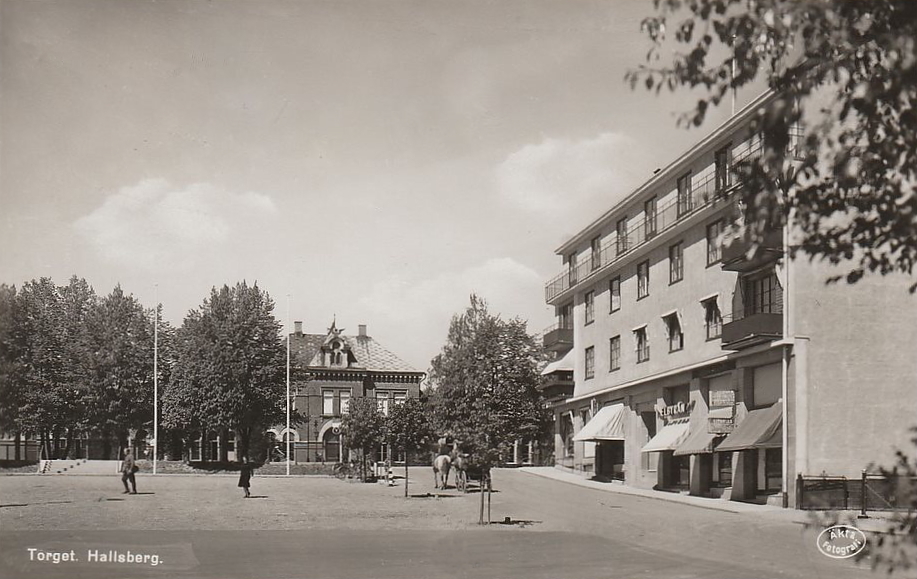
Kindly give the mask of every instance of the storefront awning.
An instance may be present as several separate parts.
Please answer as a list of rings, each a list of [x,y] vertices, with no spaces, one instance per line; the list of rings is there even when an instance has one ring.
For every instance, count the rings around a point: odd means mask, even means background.
[[[681,445],[685,440],[689,433],[689,423],[688,419],[681,419],[672,422],[661,429],[641,450],[641,452],[656,452],[673,450]]]
[[[586,441],[625,440],[624,421],[624,417],[625,413],[623,404],[614,404],[601,408],[599,411],[573,438],[574,441]]]
[[[773,448],[782,446],[782,403],[778,402],[767,408],[750,411],[744,420],[737,425],[735,429],[718,447],[716,451],[737,451],[758,448]]]
[[[558,371],[574,371],[574,350],[570,350],[563,358],[550,363],[542,370],[541,375],[545,376]]]
[[[713,434],[708,432],[706,421],[700,421],[690,433],[682,444],[677,447],[673,453],[675,456],[712,453],[718,438],[722,438],[723,434]]]

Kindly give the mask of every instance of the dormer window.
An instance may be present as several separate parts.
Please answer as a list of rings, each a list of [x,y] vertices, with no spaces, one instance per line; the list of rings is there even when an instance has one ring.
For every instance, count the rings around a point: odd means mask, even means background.
[[[332,366],[342,366],[344,359],[342,349],[342,342],[336,340],[331,343],[330,364]]]

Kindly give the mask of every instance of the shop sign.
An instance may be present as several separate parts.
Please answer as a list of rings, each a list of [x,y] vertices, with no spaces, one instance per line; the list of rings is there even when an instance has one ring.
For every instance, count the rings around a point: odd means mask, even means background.
[[[710,408],[725,407],[729,407],[734,406],[735,402],[736,394],[735,390],[713,390],[709,392],[710,404]]]
[[[736,392],[733,390],[717,390],[709,392],[709,401],[710,399],[708,422],[708,432],[712,434],[728,434],[734,431],[735,425],[735,404]]]
[[[687,417],[692,412],[694,405],[694,401],[686,403],[684,402],[680,402],[670,405],[657,405],[655,409],[659,417],[665,420],[669,420],[678,418]]]

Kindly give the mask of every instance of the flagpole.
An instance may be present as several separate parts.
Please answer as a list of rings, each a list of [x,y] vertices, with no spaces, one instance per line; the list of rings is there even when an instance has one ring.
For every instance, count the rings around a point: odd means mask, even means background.
[[[154,402],[153,439],[154,443],[153,448],[153,475],[157,474],[158,442],[159,444],[158,435],[158,321],[159,313],[158,290],[158,284],[155,284],[155,301],[156,301],[154,317]]]
[[[290,418],[290,358],[291,344],[289,320],[290,318],[290,295],[287,293],[287,337],[286,344],[287,348],[286,371],[286,475],[290,476],[291,455],[290,457],[291,443]]]

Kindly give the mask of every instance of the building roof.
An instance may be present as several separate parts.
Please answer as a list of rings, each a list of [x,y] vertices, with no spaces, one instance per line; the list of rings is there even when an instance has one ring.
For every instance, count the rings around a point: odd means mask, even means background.
[[[371,337],[363,335],[350,335],[336,334],[349,348],[353,358],[347,369],[355,369],[379,372],[393,372],[422,373],[384,347]],[[296,362],[306,368],[322,368],[329,367],[322,363],[321,348],[334,331],[332,326],[328,333],[322,334],[291,333],[291,354]]]

